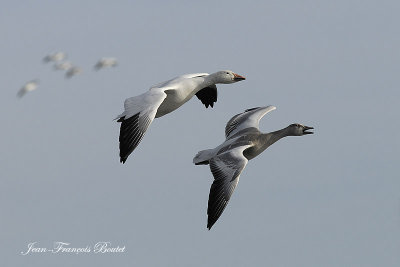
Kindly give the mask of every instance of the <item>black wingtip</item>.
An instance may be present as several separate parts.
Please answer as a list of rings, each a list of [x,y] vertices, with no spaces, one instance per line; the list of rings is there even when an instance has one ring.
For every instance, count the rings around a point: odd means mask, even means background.
[[[204,103],[204,104],[206,108],[210,107],[213,108],[214,104],[215,103]]]
[[[209,165],[209,160],[205,160],[205,161],[194,163],[196,165]]]
[[[212,230],[211,229],[215,223],[217,221],[212,222],[214,221],[210,220],[210,218],[208,218],[207,225],[208,230]]]
[[[120,150],[120,156],[119,154],[120,158],[120,162],[123,164],[125,164],[125,163],[127,160],[130,154],[131,153],[123,155]]]
[[[258,109],[261,107],[256,107],[254,108],[246,109],[245,112],[247,112]]]
[[[129,118],[121,117],[118,121],[122,122],[121,123],[119,139],[119,144],[120,152],[119,154],[120,158],[120,162],[124,164],[127,159],[141,141],[144,134],[139,128],[139,118],[140,112]]]
[[[213,86],[206,87],[202,89],[196,93],[197,98],[201,100],[201,101],[205,106],[207,109],[209,106],[213,107],[214,103],[217,102],[217,89],[215,85],[211,85]]]
[[[120,163],[124,164],[125,163],[127,158],[122,158],[120,154]],[[125,116],[122,117],[117,120],[117,122],[121,122],[122,124],[123,120],[124,122]]]

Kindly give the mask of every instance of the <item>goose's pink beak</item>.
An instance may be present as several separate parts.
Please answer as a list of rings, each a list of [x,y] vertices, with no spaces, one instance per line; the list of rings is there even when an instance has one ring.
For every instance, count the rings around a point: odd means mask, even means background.
[[[233,73],[234,77],[234,81],[239,81],[247,79],[246,78],[242,76],[235,73]]]

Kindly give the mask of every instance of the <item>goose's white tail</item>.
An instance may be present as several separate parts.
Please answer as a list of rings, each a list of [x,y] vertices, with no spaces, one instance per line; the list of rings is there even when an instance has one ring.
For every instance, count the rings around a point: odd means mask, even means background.
[[[214,156],[214,149],[206,149],[208,150],[203,150],[198,152],[195,157],[194,156],[193,163],[196,165],[205,165],[209,164],[209,160]]]

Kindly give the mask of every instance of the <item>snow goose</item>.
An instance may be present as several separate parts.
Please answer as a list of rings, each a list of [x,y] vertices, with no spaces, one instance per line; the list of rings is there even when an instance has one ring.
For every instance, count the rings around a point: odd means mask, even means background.
[[[213,149],[209,149],[198,152],[192,162],[196,165],[210,165],[210,170],[214,177],[214,181],[210,189],[208,204],[208,220],[207,227],[210,231],[211,228],[221,215],[225,208],[234,190],[238,183],[240,175],[248,161],[257,156],[278,140],[287,136],[300,136],[314,133],[309,131],[314,128],[298,124],[292,124],[287,127],[277,131],[269,133],[261,133],[259,129],[259,122],[262,117],[269,112],[277,108],[273,106],[267,106],[265,107],[259,107],[248,109],[242,113],[236,115],[229,120],[225,129],[226,141],[219,146]]]
[[[77,75],[82,73],[83,72],[81,68],[76,66],[73,66],[69,68],[65,74],[66,79],[67,78],[70,78]]]
[[[54,69],[57,70],[63,70],[67,71],[69,69],[73,67],[72,63],[65,61],[67,62],[63,62],[57,63],[54,65]]]
[[[39,80],[33,80],[28,82],[18,91],[17,96],[21,98],[22,97],[27,93],[36,89],[37,89],[39,82]]]
[[[217,89],[216,84],[228,84],[237,82],[245,79],[245,78],[231,71],[221,71],[211,74],[206,73],[186,74],[158,84],[153,86],[146,92],[140,95],[126,99],[124,103],[124,112],[115,118],[121,123],[119,140],[120,156],[120,162],[125,163],[128,157],[138,145],[152,121],[156,118],[163,116],[177,109],[189,100],[190,100],[195,94],[206,107],[211,106],[212,108],[217,99]]]
[[[110,67],[114,67],[118,65],[116,58],[101,58],[96,64],[94,67],[95,70],[99,70],[103,68]]]
[[[53,62],[58,62],[63,60],[67,57],[66,53],[62,52],[56,52],[51,54],[50,54],[44,57],[43,60],[44,63]]]

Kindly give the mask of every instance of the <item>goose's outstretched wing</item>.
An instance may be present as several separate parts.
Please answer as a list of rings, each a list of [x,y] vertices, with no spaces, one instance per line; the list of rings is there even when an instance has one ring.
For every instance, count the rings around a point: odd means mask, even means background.
[[[228,139],[235,134],[240,131],[244,129],[253,127],[254,128],[259,129],[259,122],[262,117],[269,112],[277,108],[273,106],[267,106],[265,107],[258,107],[245,110],[244,112],[236,115],[229,120],[227,124],[225,129],[225,133],[226,139]]]
[[[208,220],[207,227],[209,231],[221,215],[225,208],[238,183],[240,175],[248,161],[243,155],[243,151],[252,145],[245,145],[237,147],[215,157],[210,160],[210,168],[214,177],[214,181],[210,189],[207,214],[208,214]]]
[[[125,110],[123,113],[116,118],[121,123],[119,140],[120,156],[120,162],[125,163],[128,157],[139,144],[149,126],[154,119],[159,107],[166,97],[166,93],[162,89],[149,91],[141,95],[126,99],[124,104]]]

